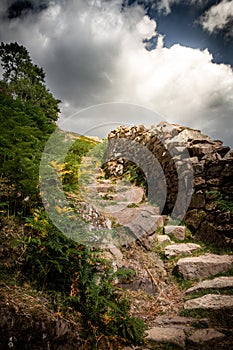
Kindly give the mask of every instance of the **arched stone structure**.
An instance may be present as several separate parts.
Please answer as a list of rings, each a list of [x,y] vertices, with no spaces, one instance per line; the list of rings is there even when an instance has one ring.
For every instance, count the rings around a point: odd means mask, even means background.
[[[120,176],[132,161],[143,169],[148,181],[153,181],[154,175],[157,180],[155,188],[155,198],[164,185],[159,173],[159,167],[152,167],[152,158],[157,159],[163,171],[166,181],[166,202],[162,213],[171,214],[175,206],[176,216],[182,215],[182,209],[186,200],[187,207],[185,221],[195,233],[196,237],[218,245],[230,244],[233,237],[233,213],[229,210],[221,208],[217,205],[216,195],[221,195],[221,200],[230,203],[233,199],[233,151],[219,140],[213,140],[199,131],[175,124],[170,124],[166,122],[162,122],[156,126],[146,127],[142,125],[130,127],[122,126],[108,134],[108,149],[105,156],[105,172],[109,175]],[[149,150],[152,157],[143,152],[143,147]]]

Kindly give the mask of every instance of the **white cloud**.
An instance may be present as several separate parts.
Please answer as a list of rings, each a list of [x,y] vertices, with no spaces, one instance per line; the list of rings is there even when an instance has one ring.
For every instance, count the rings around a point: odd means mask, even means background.
[[[202,17],[200,21],[204,29],[208,30],[211,34],[215,31],[221,30],[225,28],[228,23],[233,20],[233,1],[231,0],[224,0],[218,4],[211,7]],[[229,31],[228,30],[228,35],[229,35],[233,36],[233,28],[232,25]]]
[[[208,50],[202,51],[178,45],[166,49],[162,44],[162,37],[157,33],[159,37],[159,44],[155,50],[147,51],[142,42],[144,38],[149,38],[155,34],[156,23],[145,15],[144,10],[139,6],[133,6],[121,12],[121,1],[74,1],[70,0],[65,6],[63,2],[56,2],[38,16],[33,15],[22,20],[18,19],[10,22],[1,23],[2,40],[9,41],[18,41],[28,47],[34,61],[46,69],[49,87],[57,96],[63,100],[63,112],[67,117],[70,113],[95,104],[113,101],[138,104],[156,111],[167,120],[198,128],[216,137],[221,138],[227,143],[232,142],[233,90],[233,72],[231,67],[223,64],[216,64],[212,62],[212,57]],[[80,120],[80,127],[86,125],[86,129],[98,123],[117,122],[114,115],[101,113],[97,116],[93,115],[88,119]],[[123,121],[134,124],[139,123],[154,124],[152,113],[151,121],[148,113],[143,121],[140,116],[129,112],[129,116],[123,115],[119,122]]]

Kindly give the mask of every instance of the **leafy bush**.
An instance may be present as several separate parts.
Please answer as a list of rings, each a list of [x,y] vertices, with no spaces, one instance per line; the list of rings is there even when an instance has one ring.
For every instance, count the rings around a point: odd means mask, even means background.
[[[215,200],[217,205],[220,210],[224,211],[228,211],[229,210],[232,214],[233,212],[233,201],[226,199],[224,199],[222,194],[220,192],[216,191],[209,191],[208,194]]]
[[[30,211],[30,208],[40,203],[38,184],[39,180],[39,166],[40,160],[46,141],[55,128],[55,125],[50,124],[47,118],[38,107],[32,106],[28,103],[23,103],[18,99],[15,100],[6,94],[0,92],[0,164],[1,178],[7,180],[10,191],[1,193],[0,200],[0,205],[4,210],[3,203],[7,203],[8,215],[14,215],[18,214],[25,215]]]
[[[22,242],[25,248],[23,271],[24,275],[39,288],[53,293],[60,293],[62,296],[63,303],[80,313],[84,336],[91,343],[93,349],[98,339],[118,339],[118,342],[125,342],[138,343],[142,342],[145,329],[145,324],[141,320],[130,315],[130,304],[117,293],[112,283],[116,277],[125,278],[129,277],[129,271],[124,272],[121,268],[118,272],[114,273],[112,268],[109,262],[101,258],[101,252],[96,250],[90,251],[84,246],[74,242],[58,232],[47,217],[46,213],[36,209],[33,219],[29,219],[27,224],[30,228],[29,234]]]
[[[134,184],[142,187],[147,191],[147,182],[146,177],[144,173],[140,167],[135,164],[131,162],[129,162],[129,163],[124,171],[123,175],[126,180],[129,181]]]

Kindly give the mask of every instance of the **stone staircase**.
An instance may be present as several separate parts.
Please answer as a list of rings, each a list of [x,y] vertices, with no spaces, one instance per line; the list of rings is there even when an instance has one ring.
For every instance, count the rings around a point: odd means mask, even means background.
[[[118,180],[114,181],[103,179],[100,171],[93,182],[86,185],[85,190],[87,194],[89,203],[116,226],[122,227],[130,232],[134,239],[131,243],[118,245],[111,242],[104,247],[104,257],[110,260],[115,270],[122,268],[129,272],[126,277],[118,278],[115,283],[120,293],[127,296],[131,302],[133,314],[142,318],[148,325],[148,329],[144,347],[125,347],[124,350],[175,349],[233,349],[233,277],[229,275],[233,268],[233,254],[215,254],[201,243],[193,242],[185,226],[175,225],[170,225],[168,216],[159,215],[159,209],[146,202],[143,189]]]

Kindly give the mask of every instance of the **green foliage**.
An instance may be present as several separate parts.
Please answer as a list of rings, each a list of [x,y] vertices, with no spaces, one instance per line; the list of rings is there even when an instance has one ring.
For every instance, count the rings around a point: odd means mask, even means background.
[[[127,167],[123,174],[124,178],[137,186],[141,186],[142,187],[147,191],[147,183],[146,178],[144,173],[141,169],[140,167],[133,163],[130,163]]]
[[[64,161],[63,182],[63,186],[64,190],[69,192],[78,189],[78,180],[80,164],[83,156],[87,154],[96,144],[95,142],[94,142],[90,139],[80,136],[78,136],[77,140],[76,140],[67,154],[67,155]]]
[[[33,105],[39,107],[50,121],[56,121],[58,116],[59,111],[58,104],[60,101],[55,99],[46,87],[45,82],[45,73],[43,69],[32,63],[29,53],[25,47],[15,42],[8,44],[1,42],[0,47],[0,52],[1,64],[4,71],[3,74],[4,89],[9,93],[19,98],[21,101],[28,102]]]
[[[41,206],[41,200],[39,196],[39,168],[42,154],[48,139],[55,130],[54,122],[58,115],[58,102],[45,87],[45,74],[43,69],[33,64],[27,50],[16,43],[7,44],[1,43],[0,48],[0,54],[3,70],[3,80],[0,84],[0,203],[0,219],[8,219],[12,215],[22,224],[26,217],[25,236],[16,239],[17,249],[20,253],[12,267],[11,280],[20,276],[38,290],[48,293],[60,302],[56,309],[64,308],[70,312],[80,315],[84,334],[92,349],[99,349],[100,342],[105,349],[110,341],[119,346],[120,343],[142,343],[145,327],[144,323],[139,319],[130,316],[130,306],[127,300],[123,299],[113,286],[113,282],[117,277],[124,278],[131,278],[131,272],[121,270],[117,273],[113,272],[109,262],[103,260],[99,251],[95,250],[91,251],[85,246],[75,242],[65,236],[54,226]],[[77,190],[77,179],[80,168],[81,158],[93,148],[93,156],[98,162],[102,160],[106,145],[101,143],[94,147],[98,143],[84,137],[78,137],[68,153],[64,162],[59,160],[51,162],[51,167],[57,173],[61,174],[63,181],[63,191]],[[51,145],[57,150],[65,145],[60,142],[64,135],[58,132],[57,145]],[[6,249],[11,253],[14,249],[10,242]],[[7,278],[5,269],[3,278]],[[67,209],[58,207],[59,210]]]
[[[63,302],[70,308],[77,311],[81,314],[84,336],[94,347],[98,339],[102,337],[116,337],[122,340],[134,343],[138,343],[142,342],[145,329],[145,325],[140,319],[130,316],[130,306],[127,300],[121,298],[116,292],[112,283],[115,278],[128,278],[132,275],[132,271],[123,271],[123,268],[114,274],[109,262],[101,259],[100,252],[96,250],[90,251],[85,247],[67,238],[57,231],[48,218],[44,211],[36,210],[34,214],[34,218],[27,220],[27,226],[31,228],[28,235],[22,242],[25,248],[23,271],[24,275],[39,288],[54,293],[61,293]]]
[[[222,194],[218,191],[210,191],[209,190],[208,195],[212,196],[212,198],[216,201],[218,208],[222,211],[227,211],[229,210],[232,214],[233,212],[233,202],[232,200],[224,199]]]
[[[0,180],[2,185],[7,181],[9,189],[7,194],[6,188],[0,195],[0,207],[8,210],[8,214],[17,214],[18,211],[25,215],[28,212],[29,208],[35,206],[39,201],[39,191],[38,187],[40,158],[49,135],[54,131],[55,126],[49,123],[43,112],[39,108],[26,103],[22,103],[19,99],[14,100],[12,97],[4,93],[0,93]]]

